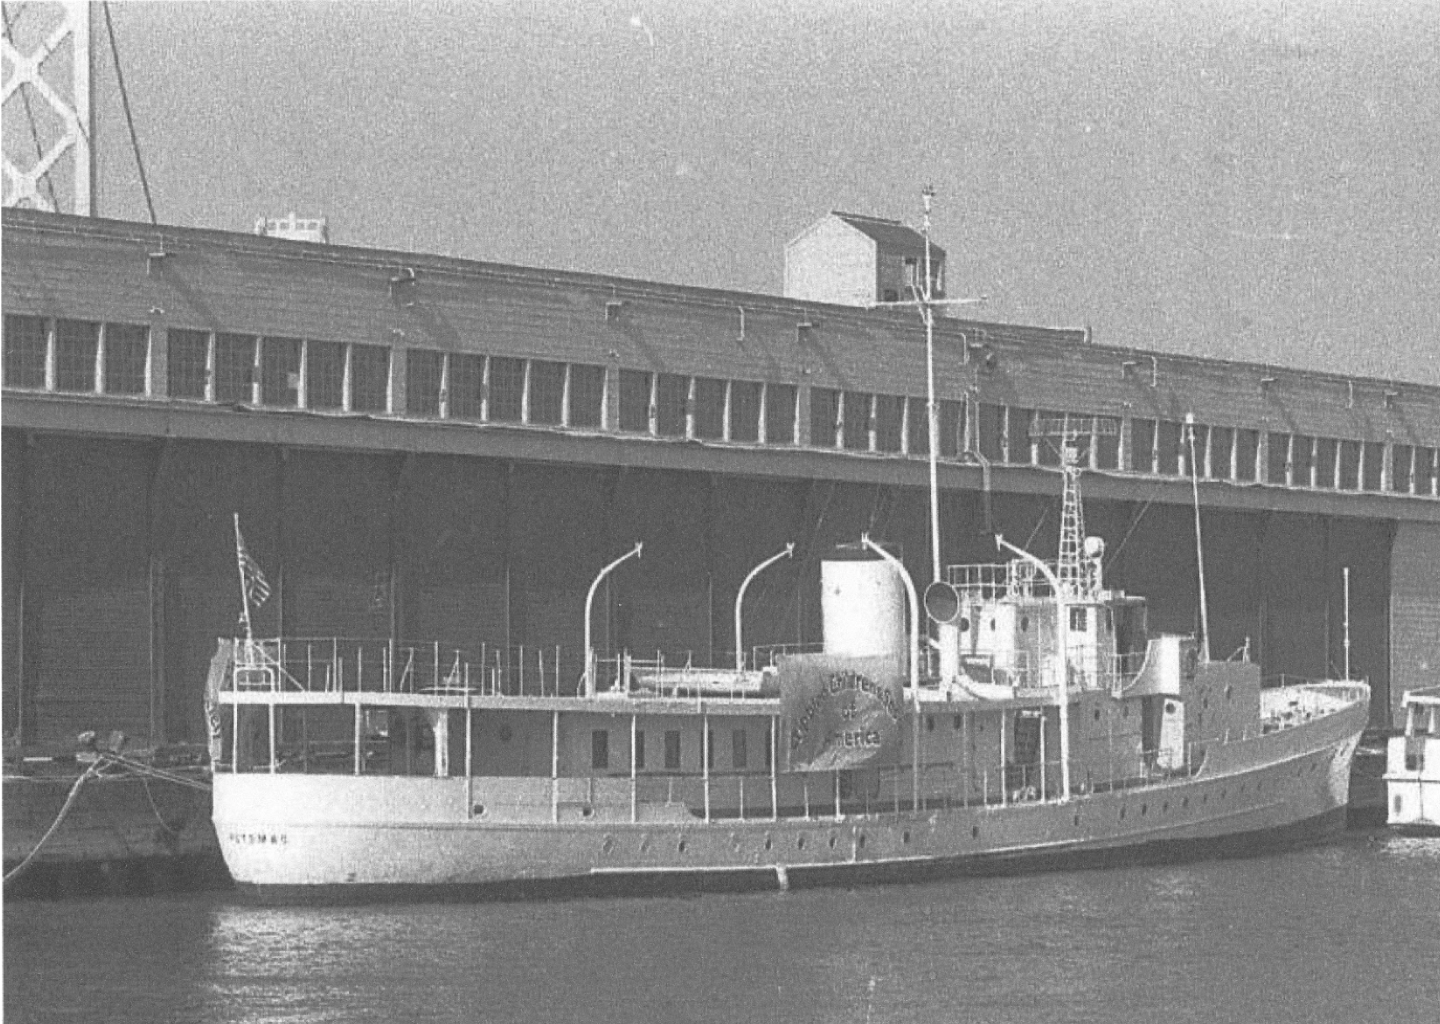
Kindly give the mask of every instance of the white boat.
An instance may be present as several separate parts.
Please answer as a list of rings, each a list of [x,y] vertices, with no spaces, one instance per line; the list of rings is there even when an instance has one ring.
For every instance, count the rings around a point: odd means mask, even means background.
[[[997,539],[1017,557],[1003,564],[951,566],[926,592],[924,611],[901,561],[869,538],[822,561],[823,650],[780,654],[732,669],[676,668],[623,656],[603,664],[591,654],[568,684],[557,655],[534,659],[524,673],[442,645],[411,648],[380,641],[224,640],[212,667],[210,692],[216,833],[232,876],[243,887],[278,898],[468,892],[478,895],[844,883],[1244,852],[1308,839],[1344,827],[1351,760],[1368,715],[1369,689],[1361,682],[1322,682],[1265,688],[1247,652],[1212,662],[1196,637],[1147,634],[1145,601],[1105,587],[1099,539],[1084,539],[1076,460],[1067,446],[1060,558],[1051,564]]]
[[[1440,687],[1428,687],[1409,691],[1401,701],[1405,722],[1403,734],[1390,737],[1387,744],[1386,784],[1389,826],[1403,832],[1417,834],[1440,835]]]

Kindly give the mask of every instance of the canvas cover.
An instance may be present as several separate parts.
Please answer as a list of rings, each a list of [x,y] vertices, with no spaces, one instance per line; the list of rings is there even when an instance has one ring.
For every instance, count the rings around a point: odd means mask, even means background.
[[[783,659],[778,666],[782,703],[782,731],[785,751],[784,770],[794,772],[815,772],[841,770],[894,759],[897,753],[900,721],[904,700],[901,662],[889,657],[854,658],[829,655],[797,655]]]

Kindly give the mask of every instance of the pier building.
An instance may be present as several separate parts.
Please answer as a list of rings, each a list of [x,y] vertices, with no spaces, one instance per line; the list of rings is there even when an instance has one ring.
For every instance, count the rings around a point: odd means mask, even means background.
[[[730,605],[749,568],[793,541],[796,555],[759,578],[747,596],[744,646],[816,642],[819,557],[864,531],[897,547],[917,580],[928,579],[926,333],[915,311],[689,287],[282,238],[3,210],[3,709],[8,751],[69,747],[80,730],[122,730],[141,746],[204,742],[203,688],[216,637],[233,635],[240,606],[232,514],[271,587],[255,628],[293,638],[345,634],[465,647],[506,678],[541,671],[573,686],[580,676],[586,590],[599,568],[643,540],[644,552],[611,575],[597,599],[593,635],[601,653],[652,652],[668,660],[721,660],[736,645]],[[1054,549],[1059,454],[1041,426],[1062,417],[1085,435],[1087,530],[1107,541],[1107,580],[1150,597],[1153,628],[1192,632],[1200,622],[1191,480],[1198,476],[1212,655],[1222,658],[1246,646],[1270,676],[1356,676],[1376,687],[1371,724],[1387,726],[1406,689],[1440,682],[1440,388],[1184,355],[1090,342],[1086,332],[940,318],[935,331],[944,562],[992,560],[996,531],[1038,550]]]

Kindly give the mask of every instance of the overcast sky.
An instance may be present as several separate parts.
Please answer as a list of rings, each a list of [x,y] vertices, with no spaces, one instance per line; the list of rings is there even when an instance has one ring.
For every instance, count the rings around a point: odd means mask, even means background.
[[[936,186],[935,239],[951,252],[950,293],[989,295],[984,319],[1092,329],[1100,342],[1440,384],[1440,0],[1018,2],[585,2],[573,3],[124,3],[111,8],[159,219],[162,223],[248,231],[259,214],[326,215],[336,242],[778,294],[786,241],[832,208],[918,222],[922,184]],[[99,66],[101,215],[146,219],[108,56]]]

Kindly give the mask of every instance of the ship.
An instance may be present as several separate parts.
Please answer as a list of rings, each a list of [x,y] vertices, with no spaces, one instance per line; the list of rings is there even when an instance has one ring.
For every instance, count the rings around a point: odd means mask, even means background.
[[[519,670],[493,652],[380,640],[222,639],[208,677],[214,824],[226,865],[242,891],[271,900],[472,895],[479,897],[840,885],[1213,856],[1278,848],[1344,829],[1352,758],[1368,717],[1369,686],[1349,679],[1264,685],[1247,645],[1226,659],[1211,659],[1206,632],[1150,635],[1145,599],[1106,586],[1103,539],[1084,535],[1079,442],[1065,431],[1059,557],[1049,562],[996,535],[997,561],[944,567],[920,594],[901,557],[868,534],[832,550],[820,563],[822,639],[819,649],[767,648],[736,654],[734,664],[702,666],[628,653],[599,657],[590,640],[591,603],[604,576],[643,551],[643,542],[601,569],[587,595],[583,660],[532,651]],[[743,584],[735,602],[737,650],[741,639]]]
[[[1409,690],[1402,700],[1403,731],[1387,739],[1385,780],[1388,809],[1387,824],[1401,834],[1423,836],[1440,836],[1440,685]]]

